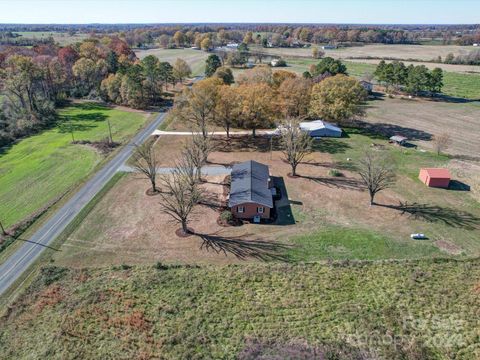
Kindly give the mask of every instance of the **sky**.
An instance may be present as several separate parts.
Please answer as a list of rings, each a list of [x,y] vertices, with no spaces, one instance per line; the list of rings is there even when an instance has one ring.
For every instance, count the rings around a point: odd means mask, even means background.
[[[396,24],[480,24],[480,0],[135,0],[0,0],[0,23],[58,23],[62,24],[75,23],[204,23],[248,22],[325,23]]]

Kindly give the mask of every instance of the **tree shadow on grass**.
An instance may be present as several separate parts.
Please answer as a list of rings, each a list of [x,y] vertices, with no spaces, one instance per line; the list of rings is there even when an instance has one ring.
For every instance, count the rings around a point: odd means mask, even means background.
[[[72,115],[62,115],[60,119],[61,123],[67,123],[68,125],[69,121],[72,125],[76,125],[75,124],[70,122],[71,121],[83,121],[98,122],[102,122],[106,120],[108,116],[100,112],[93,112],[91,113],[83,113]]]
[[[437,94],[437,95],[431,98],[430,100],[434,102],[439,102],[454,103],[459,104],[470,103],[480,101],[480,99],[468,99],[466,98],[449,96],[444,94]]]
[[[354,162],[350,161],[328,162],[317,162],[310,160],[308,160],[300,163],[303,165],[328,168],[329,169],[348,170],[352,171],[356,169]]]
[[[343,141],[336,139],[324,138],[314,140],[312,148],[313,152],[314,151],[322,152],[331,154],[344,153],[346,152],[346,150],[351,148],[351,146]]]
[[[392,205],[375,203],[374,205],[401,211],[402,215],[407,214],[412,218],[418,220],[423,220],[429,222],[433,222],[442,223],[448,226],[458,228],[463,228],[470,230],[480,228],[480,218],[468,212],[450,208],[446,208],[434,205],[414,203],[411,204],[400,202],[399,205]]]
[[[337,188],[346,190],[350,190],[363,191],[366,189],[364,183],[360,180],[354,178],[340,177],[316,177],[310,176],[298,175],[299,177],[310,180],[319,184],[332,188]]]
[[[244,260],[251,258],[263,261],[282,261],[286,262],[289,259],[285,251],[292,247],[287,245],[275,242],[255,240],[246,240],[253,234],[247,234],[240,236],[233,237],[227,236],[223,236],[217,232],[210,234],[194,233],[203,240],[200,248],[209,251],[213,251],[217,253],[222,253],[226,256],[230,253],[239,259]]]
[[[411,140],[421,140],[430,141],[432,138],[432,134],[424,131],[412,128],[403,127],[398,125],[383,123],[370,123],[358,120],[354,122],[354,127],[350,133],[356,133],[368,136],[375,139],[382,138],[388,138],[395,135],[401,135],[406,137]]]
[[[199,205],[202,205],[214,210],[221,210],[225,209],[226,205],[225,201],[221,201],[221,197],[219,194],[209,193],[205,193],[204,192],[202,201],[199,202]]]
[[[64,122],[60,122],[58,126],[59,132],[62,133],[80,132],[89,130],[98,127],[95,125],[82,123]]]
[[[276,151],[281,150],[280,141],[278,137],[274,137],[262,135],[258,134],[255,138],[250,135],[233,135],[228,139],[224,137],[220,138],[215,138],[215,151],[224,152],[233,152],[237,151],[241,152],[250,151],[267,152],[271,150]]]

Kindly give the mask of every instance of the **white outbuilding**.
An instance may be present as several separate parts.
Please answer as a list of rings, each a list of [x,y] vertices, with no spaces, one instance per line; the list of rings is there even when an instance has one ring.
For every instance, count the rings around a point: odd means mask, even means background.
[[[315,137],[342,137],[342,129],[335,125],[321,120],[315,120],[308,122],[300,122],[300,129],[303,131],[308,132],[310,136]]]

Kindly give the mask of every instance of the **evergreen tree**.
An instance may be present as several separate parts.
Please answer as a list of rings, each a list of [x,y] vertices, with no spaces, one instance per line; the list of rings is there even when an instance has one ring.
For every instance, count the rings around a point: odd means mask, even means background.
[[[219,67],[223,66],[222,65],[220,58],[216,55],[214,54],[210,54],[206,61],[205,75],[208,77],[211,77]]]

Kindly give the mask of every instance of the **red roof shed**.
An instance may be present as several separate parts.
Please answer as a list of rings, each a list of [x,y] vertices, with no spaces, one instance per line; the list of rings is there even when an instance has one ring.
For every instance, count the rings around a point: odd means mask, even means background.
[[[442,168],[424,168],[420,170],[419,179],[429,187],[433,187],[448,188],[451,177],[448,169]]]

